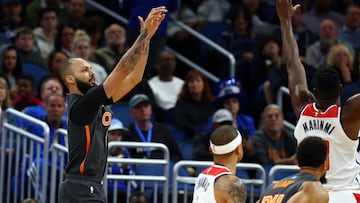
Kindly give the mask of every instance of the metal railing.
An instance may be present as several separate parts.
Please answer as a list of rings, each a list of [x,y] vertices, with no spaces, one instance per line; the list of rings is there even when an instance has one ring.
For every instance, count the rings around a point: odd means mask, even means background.
[[[47,202],[48,169],[49,141],[49,128],[46,123],[34,118],[14,109],[10,108],[5,111],[4,119],[2,124],[0,150],[1,148],[0,173],[0,183],[5,185],[0,186],[0,201],[8,203],[11,202],[18,202],[28,196],[34,197],[41,202]],[[34,125],[39,126],[42,130],[42,137],[26,131],[18,126],[18,122],[22,120],[29,123],[29,125]]]

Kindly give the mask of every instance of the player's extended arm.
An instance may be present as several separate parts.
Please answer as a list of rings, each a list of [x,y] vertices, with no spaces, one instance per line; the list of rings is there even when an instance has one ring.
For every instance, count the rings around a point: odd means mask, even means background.
[[[235,176],[233,175],[224,175],[217,178],[214,188],[215,194],[215,198],[217,202],[230,203],[245,203],[247,194],[246,189],[245,183]]]
[[[130,48],[124,55],[117,64],[114,69],[108,77],[103,84],[106,94],[108,98],[112,98],[114,102],[118,101],[122,97],[138,84],[142,79],[145,67],[147,62],[149,51],[149,44],[152,37],[165,17],[165,14],[167,11],[165,7],[161,6],[162,7],[153,8],[148,15],[145,22],[142,17],[138,17],[141,27],[140,33],[138,37],[134,43]]]
[[[320,182],[316,182],[310,181],[312,182],[304,182],[297,193],[292,196],[287,202],[288,203],[327,203],[329,199],[328,193],[322,186]]]
[[[298,117],[302,109],[309,101],[314,100],[312,94],[308,90],[305,71],[304,67],[302,63],[299,55],[298,46],[293,33],[291,18],[297,8],[298,9],[301,5],[292,6],[292,0],[277,0],[276,5],[276,9],[280,20],[283,52],[283,56],[287,64],[288,78],[288,86],[292,103],[293,109],[297,117]]]

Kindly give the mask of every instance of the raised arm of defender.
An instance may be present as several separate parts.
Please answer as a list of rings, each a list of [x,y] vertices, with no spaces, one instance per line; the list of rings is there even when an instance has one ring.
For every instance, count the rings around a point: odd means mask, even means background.
[[[152,37],[165,17],[167,10],[165,7],[161,6],[162,7],[153,8],[148,15],[145,22],[142,17],[138,17],[141,27],[140,33],[137,39],[131,47],[126,53],[119,61],[112,72],[104,82],[103,84],[106,94],[108,98],[112,98],[114,102],[118,101],[122,97],[138,84],[142,79],[145,67],[147,62],[149,50],[149,44]]]
[[[283,54],[285,60],[287,64],[288,78],[288,86],[292,103],[293,109],[297,117],[299,116],[302,108],[308,103],[315,100],[313,94],[308,90],[305,71],[303,64],[301,62],[298,49],[298,46],[293,34],[291,18],[294,13],[296,9],[299,9],[300,5],[292,6],[292,0],[277,0],[276,4],[276,8],[280,21],[282,38]]]

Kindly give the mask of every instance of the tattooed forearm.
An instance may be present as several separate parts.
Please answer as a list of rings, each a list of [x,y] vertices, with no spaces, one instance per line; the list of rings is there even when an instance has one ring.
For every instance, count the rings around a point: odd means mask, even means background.
[[[149,51],[149,42],[147,38],[148,34],[146,30],[144,30],[139,36],[135,42],[134,44],[122,58],[120,61],[120,64],[119,64],[122,69],[127,69],[125,70],[121,70],[124,72],[129,73],[134,69],[140,58],[144,55],[148,55]]]
[[[228,183],[229,185],[230,191],[230,196],[234,202],[235,203],[245,203],[246,201],[247,192],[246,191],[246,187],[244,183],[244,182],[239,179],[234,179]]]

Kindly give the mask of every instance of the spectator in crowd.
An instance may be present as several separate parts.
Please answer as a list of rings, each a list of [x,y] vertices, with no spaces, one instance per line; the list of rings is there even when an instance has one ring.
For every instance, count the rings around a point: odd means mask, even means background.
[[[33,31],[35,38],[35,45],[43,59],[47,60],[49,53],[53,51],[54,49],[55,39],[57,32],[58,21],[58,17],[55,10],[47,8],[41,10],[40,15],[40,26],[34,29]]]
[[[291,19],[292,21],[294,35],[299,45],[299,52],[302,62],[305,62],[305,59],[307,48],[316,41],[317,41],[319,37],[318,34],[315,34],[308,29],[301,20],[304,12],[306,11],[303,5],[300,9],[296,10],[294,14]],[[274,33],[278,36],[279,39],[281,39],[281,32],[280,27],[276,29],[275,29]],[[304,0],[293,0],[294,5],[295,4],[300,3],[305,4],[301,2]]]
[[[60,82],[61,83],[64,94],[64,95],[68,92],[67,88],[63,82],[60,75],[60,68],[63,63],[68,59],[68,55],[63,51],[59,50],[53,50],[49,55],[47,65],[49,72],[51,76],[57,78]]]
[[[84,24],[86,20],[85,18],[86,12],[85,0],[70,0],[66,9],[65,10],[64,14],[62,17],[62,23],[66,24],[70,24],[76,29],[82,29]]]
[[[270,104],[265,107],[261,116],[261,126],[259,130],[253,135],[252,140],[254,151],[253,155],[255,162],[260,164],[266,167],[270,167],[277,164],[295,164],[295,155],[297,144],[296,140],[294,136],[284,129],[283,122],[283,114],[280,108],[275,104]]]
[[[325,64],[327,55],[330,50],[332,46],[336,45],[338,43],[337,39],[338,35],[338,29],[333,21],[329,19],[325,19],[320,23],[319,40],[310,45],[306,51],[305,62],[310,65],[317,69]]]
[[[138,16],[145,17],[150,9],[161,5],[166,7],[168,10],[168,12],[172,12],[176,10],[181,1],[179,0],[153,0],[149,1],[137,0],[122,0],[121,9],[128,11],[129,21],[126,28],[126,33],[127,45],[131,44],[135,41],[139,31]],[[166,32],[168,21],[168,15],[166,17],[155,34],[154,38],[151,42],[149,53],[149,57],[144,77],[148,79],[155,75],[157,72],[156,70],[157,58],[161,51],[165,48],[167,40],[167,32]]]
[[[185,81],[183,85],[174,109],[174,124],[185,132],[188,138],[192,139],[191,138],[205,130],[207,125],[208,119],[213,113],[215,111],[213,105],[213,95],[211,91],[209,83],[205,76],[198,71],[194,70],[190,70],[187,74],[184,81]]]
[[[103,45],[103,37],[104,23],[104,19],[102,16],[98,15],[93,15],[89,17],[88,17],[84,24],[83,29],[88,33],[90,37],[91,47],[91,53],[95,52],[95,51]]]
[[[108,180],[108,201],[113,203],[114,196],[117,195],[117,202],[126,202],[127,185],[126,181],[120,181]],[[116,141],[122,141],[122,137],[128,133],[128,129],[124,127],[121,121],[115,118],[111,118],[111,123],[108,129],[108,143]],[[124,164],[108,163],[108,174],[130,175],[134,175],[134,169],[133,165]],[[130,152],[125,148],[118,147],[114,147],[109,150],[109,157],[130,158]],[[114,194],[115,183],[117,186],[117,194]],[[131,184],[132,188],[136,186],[136,183],[132,181],[133,184]]]
[[[248,112],[255,120],[257,127],[260,119],[259,116],[267,104],[271,104],[275,102],[275,96],[278,90],[282,85],[286,86],[287,79],[287,75],[285,66],[282,61],[281,52],[281,45],[278,39],[275,35],[267,35],[260,41],[258,53],[255,57],[251,66],[250,75],[250,89],[249,91],[251,103],[250,104],[250,109]]]
[[[115,65],[114,63],[120,58],[121,58],[126,51],[127,50],[126,43],[126,32],[124,28],[120,25],[118,24],[111,24],[105,29],[104,34],[106,42],[106,43],[105,47],[102,47],[96,50],[90,58],[93,61],[103,66],[108,74],[110,73]]]
[[[10,98],[12,99],[16,97],[17,95],[17,85],[16,87],[17,80],[23,73],[22,67],[22,63],[19,52],[18,51],[14,46],[10,45],[9,46],[5,46],[2,50],[1,55],[0,53],[1,63],[0,72],[3,77],[6,78],[10,91]]]
[[[31,27],[35,27],[39,26],[40,22],[40,18],[39,14],[41,10],[41,9],[48,8],[54,9],[59,17],[61,18],[64,14],[66,9],[65,2],[60,0],[34,0],[29,3],[26,8],[26,17],[27,21]]]
[[[44,102],[46,101],[49,96],[52,95],[60,95],[64,96],[62,87],[60,81],[56,78],[52,77],[48,77],[43,80],[40,87],[40,99]],[[41,120],[46,117],[46,108],[45,103],[43,105],[29,106],[23,110],[24,113],[33,117]],[[63,115],[63,120],[66,120],[67,112],[66,110]]]
[[[328,54],[326,62],[326,65],[330,67],[331,68],[333,68],[339,73],[341,81],[342,84],[345,85],[352,82],[357,80],[359,76],[359,73],[354,70],[352,66],[353,64],[353,57],[349,50],[345,45],[341,44],[337,44],[337,45],[332,46]]]
[[[259,202],[272,202],[272,201],[288,203],[295,202],[318,203],[328,203],[329,199],[329,196],[327,192],[320,182],[325,175],[328,162],[327,157],[327,146],[324,140],[318,137],[306,137],[299,145],[296,155],[300,169],[300,171],[296,174],[285,178],[275,183],[269,184],[260,198]]]
[[[33,77],[29,75],[21,75],[17,81],[18,91],[18,96],[12,100],[12,105],[16,110],[21,111],[27,108],[25,107],[38,105],[39,106],[43,105],[43,101],[35,97],[35,82]]]
[[[63,51],[70,57],[72,57],[72,51],[75,35],[76,28],[69,24],[60,24],[58,28],[57,37],[56,35],[55,42],[55,50],[59,50]]]
[[[255,53],[256,42],[255,35],[252,30],[253,25],[251,18],[251,14],[245,7],[240,7],[231,13],[231,30],[223,32],[220,39],[220,45],[229,51],[233,54],[236,60],[236,75],[243,83],[244,88],[245,92],[248,88],[247,86],[249,83],[249,74],[251,60],[253,59]],[[219,72],[221,76],[227,76],[229,72],[228,68],[229,66],[228,59],[223,57],[219,60],[216,56],[215,60],[211,60],[211,63],[217,64],[217,69],[221,68],[221,72]]]
[[[339,43],[343,43],[345,44],[352,45],[352,50],[357,50],[360,46],[360,6],[354,3],[349,5],[346,9],[345,16],[345,21],[344,26],[340,29],[339,33],[338,38]]]
[[[93,62],[89,60],[90,54],[90,38],[87,33],[83,30],[78,30],[75,32],[75,36],[72,51],[73,49],[73,56],[76,57],[82,58],[88,61],[94,71],[96,84],[100,84],[104,81],[107,76],[107,72],[105,71],[104,67],[97,63]]]
[[[150,203],[150,199],[147,193],[142,191],[136,191],[132,193],[131,194],[129,198],[129,203]]]
[[[211,126],[211,131],[207,132],[208,133],[201,134],[196,137],[193,142],[195,147],[194,146],[193,153],[193,159],[195,160],[206,161],[210,161],[212,160],[212,156],[209,150],[209,142],[208,142],[210,139],[211,133],[219,127],[225,125],[229,125],[233,126],[233,119],[232,115],[230,111],[224,108],[220,109],[218,109],[213,115],[211,121],[212,121]]]
[[[344,105],[347,99],[356,94],[360,92],[360,80],[358,79],[356,80],[355,80],[350,84],[348,84],[344,86],[344,89],[341,95],[341,105]],[[353,71],[357,72],[359,78],[360,76],[360,47],[356,52],[354,59],[354,62],[352,67],[353,69]]]
[[[0,33],[3,33],[8,40],[10,41],[14,38],[16,34],[15,30],[20,27],[27,26],[27,21],[23,18],[22,14],[23,6],[21,0],[3,0],[1,5],[2,15],[1,19],[0,20]]]
[[[243,158],[242,141],[241,135],[233,126],[225,125],[216,129],[211,135],[209,149],[213,157],[214,164],[201,172],[196,180],[193,197],[194,202],[230,202],[245,203],[247,194],[245,183],[236,176],[236,164]]]
[[[67,129],[67,124],[66,117],[64,117],[64,115],[66,111],[65,100],[63,95],[51,94],[45,98],[44,102],[44,106],[45,114],[40,114],[36,115],[36,118],[48,124],[50,130],[49,134],[49,138],[50,144],[53,143],[55,131],[60,128],[65,129]],[[37,135],[41,137],[43,137],[44,134],[43,129],[41,126],[34,124],[29,123],[31,122],[24,122],[21,127],[32,133]],[[58,137],[58,143],[63,144],[61,145],[65,146],[65,139],[62,135],[62,137]]]
[[[14,40],[14,44],[18,50],[19,51],[21,60],[23,64],[26,63],[35,64],[42,67],[44,69],[46,69],[45,63],[43,59],[38,51],[36,51],[35,42],[35,37],[32,31],[29,27],[21,27],[16,30],[16,34]]]
[[[327,19],[333,22],[333,26],[338,28],[342,26],[344,23],[344,16],[341,14],[331,9],[332,0],[314,0],[314,4],[311,6],[311,10],[305,12],[302,17],[302,21],[309,30],[315,34],[320,34],[322,28],[318,26]]]
[[[3,113],[7,108],[11,106],[10,93],[8,86],[8,84],[5,78],[1,76],[0,77],[0,105],[1,105],[0,109],[1,111],[0,116],[0,120],[1,120]]]
[[[163,124],[151,121],[152,113],[152,106],[149,99],[146,95],[142,94],[136,94],[131,98],[129,102],[130,112],[134,120],[134,123],[130,124],[128,128],[129,130],[128,136],[124,137],[124,141],[152,142],[162,143],[166,145],[169,150],[170,154],[170,160],[174,162],[178,161],[182,159],[182,157],[177,144],[170,130]],[[151,149],[144,151],[140,151],[136,149],[129,149],[131,157],[137,158],[141,157],[148,158],[159,158],[163,156],[162,152],[158,151],[151,151]]]
[[[252,21],[253,27],[252,29],[255,34],[257,38],[262,37],[262,36],[271,34],[276,27],[276,17],[271,10],[272,10],[270,6],[266,3],[260,0],[241,0],[242,4],[251,14]]]
[[[156,117],[157,121],[162,122],[173,122],[173,117],[171,116],[177,100],[179,94],[183,85],[184,81],[178,77],[174,76],[174,74],[176,67],[176,60],[175,56],[172,52],[168,51],[162,51],[159,55],[157,60],[157,64],[158,74],[150,79],[148,83],[153,93],[155,100],[157,108],[153,109]]]
[[[247,103],[248,103],[247,99],[247,95],[242,92],[242,87],[240,81],[237,79],[232,77],[226,79],[220,80],[216,85],[216,98],[214,102],[216,108],[224,108],[230,111],[233,117],[233,126],[237,128],[245,139],[249,138],[255,133],[256,129],[254,120],[251,116],[244,114],[243,109],[241,108],[246,108]]]

